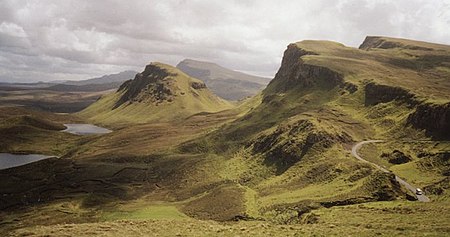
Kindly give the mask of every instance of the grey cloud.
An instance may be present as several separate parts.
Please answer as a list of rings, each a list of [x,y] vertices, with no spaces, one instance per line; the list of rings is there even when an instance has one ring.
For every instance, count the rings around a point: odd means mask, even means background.
[[[25,32],[25,36],[19,37],[0,31],[0,81],[24,81],[66,79],[77,79],[113,73],[126,69],[141,70],[149,61],[159,61],[174,64],[185,58],[193,58],[201,60],[212,61],[236,70],[247,71],[266,76],[274,75],[280,63],[283,51],[288,43],[306,39],[322,39],[338,41],[351,46],[358,46],[366,35],[382,35],[408,38],[450,44],[450,1],[428,0],[336,0],[331,4],[329,0],[304,1],[248,0],[244,1],[200,0],[170,0],[166,1],[146,0],[137,0],[129,2],[118,0],[91,1],[85,0],[26,0],[22,1],[2,0],[0,11],[0,24],[16,25]]]

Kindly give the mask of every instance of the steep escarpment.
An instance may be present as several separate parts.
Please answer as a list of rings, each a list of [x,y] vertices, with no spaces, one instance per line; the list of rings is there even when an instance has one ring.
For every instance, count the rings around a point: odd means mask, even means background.
[[[425,103],[418,106],[413,113],[411,113],[407,120],[409,124],[416,128],[420,129],[424,129],[428,135],[433,137],[437,139],[450,139],[450,103],[442,104],[437,104]]]
[[[300,48],[297,44],[290,44],[284,53],[283,59],[279,70],[265,91],[278,92],[285,92],[291,89],[299,87],[310,87],[314,85],[319,85],[330,88],[343,83],[343,79],[342,75],[326,67],[319,66],[305,63],[305,61],[301,57],[309,55],[318,55],[318,53]]]
[[[137,74],[133,80],[129,80],[122,84],[116,92],[105,96],[86,109],[79,113],[80,116],[87,118],[95,122],[107,124],[128,123],[139,123],[153,121],[164,121],[179,120],[200,112],[215,112],[231,108],[233,106],[226,101],[219,98],[209,91],[205,84],[200,80],[190,77],[174,67],[160,63],[152,63],[146,66],[143,72]]]
[[[372,83],[368,83],[365,87],[365,106],[375,105],[379,103],[386,103],[395,100],[399,100],[408,104],[413,105],[419,103],[414,98],[415,96],[405,89],[398,87],[389,86]]]
[[[363,42],[359,47],[359,49],[368,50],[377,48],[382,49],[386,49],[401,48],[415,50],[421,50],[432,51],[433,49],[432,47],[428,47],[419,45],[417,43],[411,44],[407,42],[400,39],[396,39],[392,38],[377,36],[367,36]],[[431,43],[421,42],[423,44],[430,44],[431,46]]]

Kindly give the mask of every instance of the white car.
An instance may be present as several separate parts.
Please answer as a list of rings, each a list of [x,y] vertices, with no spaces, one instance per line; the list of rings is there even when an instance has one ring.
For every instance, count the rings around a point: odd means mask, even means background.
[[[416,195],[423,195],[423,191],[419,188],[416,188]]]

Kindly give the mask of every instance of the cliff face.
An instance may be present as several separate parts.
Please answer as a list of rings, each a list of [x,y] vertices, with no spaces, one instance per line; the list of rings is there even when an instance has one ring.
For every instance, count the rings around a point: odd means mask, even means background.
[[[372,36],[367,36],[363,42],[359,47],[359,49],[368,50],[375,48],[384,49],[401,48],[415,50],[419,50],[430,51],[434,50],[432,48],[415,45],[412,45],[398,41],[398,39],[392,40],[388,38],[384,37]]]
[[[440,105],[427,103],[419,105],[413,113],[408,117],[407,122],[416,128],[426,130],[427,135],[431,136],[436,139],[450,139],[450,103]]]
[[[290,44],[284,53],[284,54],[281,66],[279,70],[276,74],[274,80],[270,83],[268,87],[277,92],[284,92],[295,87],[310,87],[318,83],[331,88],[337,85],[344,83],[343,76],[336,72],[328,68],[315,65],[308,64],[300,57],[308,55],[318,55],[317,53],[300,48],[295,44]]]
[[[375,105],[379,103],[384,103],[389,102],[395,100],[400,100],[407,103],[411,105],[417,104],[417,102],[414,98],[414,95],[410,93],[406,90],[402,88],[376,84],[374,83],[368,83],[365,87],[365,106]]]
[[[450,103],[444,104],[440,104],[424,103],[417,100],[415,95],[400,87],[395,87],[383,85],[379,85],[374,83],[370,83],[365,86],[365,106],[371,106],[380,103],[386,103],[395,100],[405,103],[412,109],[416,109],[409,115],[406,121],[408,125],[411,125],[415,128],[425,130],[427,136],[430,136],[436,139],[450,139]]]

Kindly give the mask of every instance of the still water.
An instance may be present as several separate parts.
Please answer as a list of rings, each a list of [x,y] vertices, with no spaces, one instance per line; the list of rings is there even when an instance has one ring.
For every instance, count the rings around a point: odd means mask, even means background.
[[[103,134],[112,132],[111,130],[93,125],[91,124],[63,124],[68,128],[62,131],[64,132],[68,132],[69,133],[81,135],[98,134]]]
[[[19,166],[38,161],[44,159],[50,158],[56,156],[51,156],[36,154],[18,154],[4,153],[0,153],[0,170],[3,169]]]

